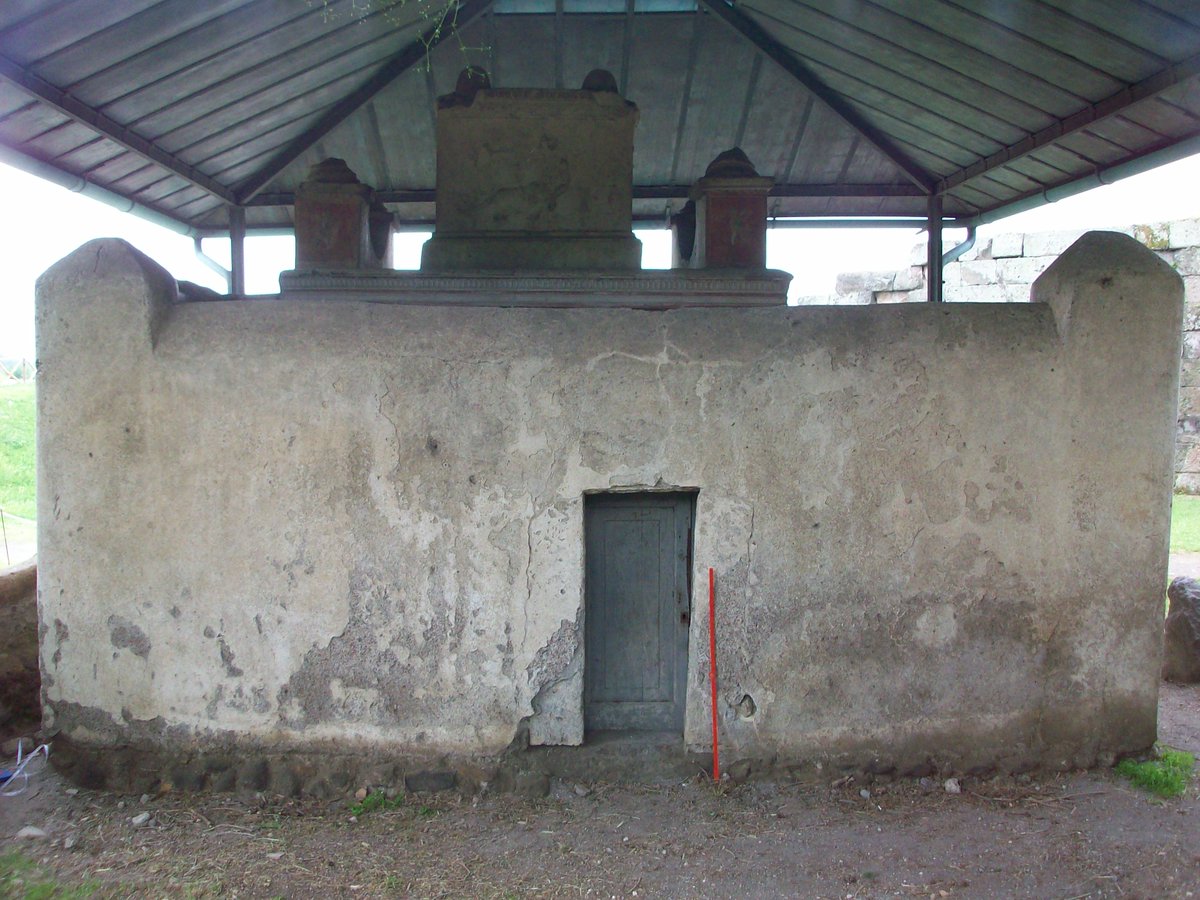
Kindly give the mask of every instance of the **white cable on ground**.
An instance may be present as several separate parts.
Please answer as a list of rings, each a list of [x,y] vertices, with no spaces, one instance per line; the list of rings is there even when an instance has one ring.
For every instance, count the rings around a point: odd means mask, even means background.
[[[16,768],[10,772],[6,772],[7,779],[0,783],[0,797],[11,797],[21,795],[28,787],[29,775],[25,770],[29,763],[40,753],[48,759],[50,749],[48,744],[40,745],[27,755],[22,755],[22,744],[18,741],[17,762]],[[15,789],[12,788],[18,778],[23,779],[21,786]]]

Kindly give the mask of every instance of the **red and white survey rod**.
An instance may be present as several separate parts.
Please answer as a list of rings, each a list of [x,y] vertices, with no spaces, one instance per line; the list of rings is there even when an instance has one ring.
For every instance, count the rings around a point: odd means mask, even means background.
[[[719,782],[718,713],[717,706],[717,674],[716,651],[715,598],[715,568],[709,567],[709,639],[710,661],[710,684],[712,719],[712,737],[713,771],[712,775],[714,782]]]

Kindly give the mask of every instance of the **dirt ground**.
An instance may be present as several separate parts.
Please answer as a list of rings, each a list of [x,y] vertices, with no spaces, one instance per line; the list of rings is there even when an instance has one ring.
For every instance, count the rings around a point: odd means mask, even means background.
[[[322,804],[230,795],[123,797],[72,789],[51,770],[41,766],[23,796],[0,799],[0,896],[273,897],[891,897],[1200,898],[1200,789],[1195,782],[1179,800],[1156,801],[1107,771],[1038,778],[962,779],[958,795],[934,781],[815,784],[752,783],[716,789],[704,778],[656,786],[556,783],[551,797],[416,795],[401,799],[396,808],[351,816],[349,801]],[[1159,737],[1168,745],[1200,753],[1200,687],[1163,686]],[[46,831],[46,838],[15,839],[15,832],[29,824]]]

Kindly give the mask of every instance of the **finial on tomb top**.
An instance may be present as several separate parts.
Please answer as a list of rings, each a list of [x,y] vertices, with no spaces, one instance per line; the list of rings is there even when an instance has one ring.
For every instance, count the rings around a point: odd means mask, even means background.
[[[708,166],[705,173],[705,178],[735,178],[754,177],[758,176],[756,169],[745,153],[738,147],[734,147],[719,154]]]
[[[457,106],[470,106],[473,102],[478,91],[491,88],[490,75],[481,67],[472,65],[465,68],[459,73],[454,92],[438,98],[438,107],[442,109]]]
[[[597,68],[589,72],[583,81],[582,90],[597,92],[618,93],[618,86],[615,78],[612,73],[605,69]]]
[[[304,180],[306,183],[325,184],[356,184],[360,181],[342,158],[330,157],[316,164],[309,169]]]

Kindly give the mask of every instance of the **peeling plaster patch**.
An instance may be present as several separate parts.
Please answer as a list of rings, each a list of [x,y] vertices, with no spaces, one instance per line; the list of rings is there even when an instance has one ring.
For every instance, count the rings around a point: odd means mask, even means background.
[[[512,639],[512,622],[506,622],[504,627],[505,637],[505,643],[496,645],[496,650],[502,654],[501,673],[508,678],[512,678],[515,672],[514,655],[514,647]]]
[[[358,720],[368,719],[375,710],[380,699],[379,691],[364,687],[353,687],[345,685],[341,679],[331,679],[330,688],[331,697],[346,717]]]
[[[1032,514],[1028,499],[1023,496],[1023,484],[1012,476],[1007,474],[1001,474],[995,479],[989,479],[981,486],[977,482],[969,480],[964,482],[963,491],[968,518],[976,524],[987,524],[997,515],[1010,516],[1021,522],[1031,522]],[[1079,524],[1082,529],[1087,530],[1088,524],[1080,519]]]
[[[957,457],[941,461],[935,468],[921,472],[911,480],[916,495],[920,500],[929,522],[933,524],[944,524],[961,515],[963,506],[958,496],[952,491],[946,489],[946,485],[954,482],[961,467],[961,463]],[[908,500],[909,482],[905,483],[906,502]]]
[[[52,704],[56,727],[76,737],[82,736],[100,741],[116,741],[123,731],[110,714],[98,709],[67,701],[60,701]]]
[[[581,639],[583,610],[581,608],[574,622],[564,619],[546,644],[539,649],[526,670],[534,714],[529,721],[531,744],[576,745],[582,743],[583,733],[581,712],[583,648]]]
[[[118,649],[128,649],[135,655],[144,659],[148,657],[152,645],[146,634],[139,626],[120,616],[110,615],[107,622],[110,633],[111,644]]]
[[[350,577],[350,608],[345,628],[325,645],[310,648],[299,667],[276,694],[279,724],[298,729],[334,723],[376,727],[404,728],[409,722],[459,717],[471,721],[482,710],[494,716],[502,685],[480,675],[490,657],[480,649],[471,649],[464,636],[473,633],[470,620],[475,614],[471,593],[461,581],[453,553],[447,551],[444,563],[428,578],[424,593],[404,590],[390,577],[359,569]],[[472,749],[489,753],[492,747],[483,745]],[[505,745],[512,735],[503,735]]]
[[[216,719],[217,715],[217,709],[224,695],[224,686],[218,683],[205,708],[205,713],[209,719]]]
[[[216,693],[210,700],[206,710],[210,711],[210,718],[215,718],[218,706],[222,704],[229,709],[244,713],[252,709],[256,713],[264,713],[270,710],[270,702],[264,689],[260,687],[254,687],[247,691],[245,687],[239,684],[227,695],[223,686],[218,686]]]
[[[175,742],[182,743],[190,741],[193,731],[185,725],[168,725],[162,715],[139,720],[128,708],[121,708],[120,720],[102,709],[66,701],[60,701],[52,704],[56,727],[63,733],[77,740],[88,740],[102,745]]]
[[[267,713],[270,709],[270,702],[264,689],[260,687],[254,687],[251,692],[253,700],[253,708],[256,713]]]
[[[582,613],[582,609],[574,622],[564,619],[546,644],[538,650],[527,669],[527,673],[531,690],[535,695],[545,687],[562,676],[579,650]]]
[[[52,658],[53,663],[57,666],[61,662],[62,654],[62,646],[70,637],[68,626],[60,619],[56,618],[54,621],[55,639],[56,648]]]
[[[952,604],[938,604],[929,608],[918,617],[913,632],[914,638],[922,644],[932,647],[943,647],[951,643],[956,636],[957,628],[955,609]]]
[[[295,589],[299,583],[299,575],[312,576],[316,570],[316,565],[309,557],[307,551],[307,540],[302,537],[298,538],[296,532],[288,532],[284,534],[284,538],[295,546],[295,552],[291,560],[283,564],[277,560],[271,560],[271,564],[275,571],[286,577],[289,588]]]
[[[234,664],[235,657],[232,651],[223,637],[218,638],[220,650],[220,657],[225,668],[226,674],[232,677],[241,677],[244,673],[242,669]]]

